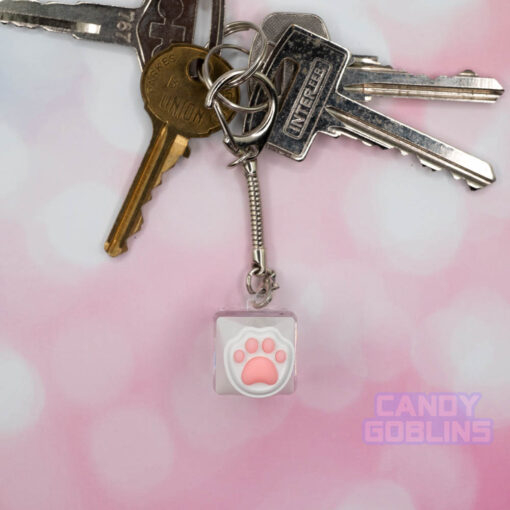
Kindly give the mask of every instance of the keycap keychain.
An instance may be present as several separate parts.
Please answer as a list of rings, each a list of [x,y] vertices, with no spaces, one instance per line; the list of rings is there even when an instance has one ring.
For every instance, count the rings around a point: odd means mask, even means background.
[[[225,49],[233,49],[248,53],[243,47],[230,44],[221,44],[211,49],[203,63],[202,77],[209,90],[205,103],[208,108],[213,108],[225,133],[224,144],[236,157],[229,167],[242,167],[248,190],[252,238],[252,265],[246,277],[246,290],[252,298],[250,304],[254,311],[243,311],[221,312],[216,315],[215,352],[215,391],[224,395],[238,394],[255,398],[262,398],[293,393],[295,389],[296,363],[296,318],[292,313],[285,311],[261,311],[272,302],[274,292],[278,289],[276,272],[268,266],[266,258],[262,206],[257,167],[257,159],[271,132],[277,112],[277,94],[273,83],[259,71],[263,61],[262,56],[246,69],[226,71],[214,83],[209,75],[209,63],[216,53]],[[264,91],[268,101],[255,107],[242,107],[222,95],[221,90],[240,86],[254,80]],[[264,117],[256,128],[239,136],[232,133],[220,104],[239,112],[248,113],[265,110]],[[258,27],[248,22],[238,22],[228,25],[225,36],[248,29],[256,30],[265,45],[265,36]]]
[[[354,54],[348,49],[331,41],[324,21],[314,15],[294,13],[273,13],[266,18],[261,29],[248,22],[231,23],[223,32],[224,0],[213,0],[209,51],[191,44],[196,21],[198,0],[148,0],[137,9],[90,4],[73,5],[21,0],[0,0],[0,22],[72,34],[76,37],[134,47],[143,68],[142,93],[146,109],[153,121],[154,135],[105,247],[110,256],[118,256],[128,249],[128,240],[143,224],[142,206],[151,198],[153,188],[160,184],[163,173],[173,167],[181,157],[189,157],[188,139],[207,136],[221,128],[225,134],[225,145],[237,157],[231,166],[242,167],[248,185],[253,245],[253,261],[245,282],[253,310],[219,313],[216,318],[216,391],[221,394],[238,394],[259,398],[292,392],[295,388],[296,318],[289,312],[265,311],[278,287],[276,274],[267,264],[264,243],[262,209],[257,170],[257,157],[264,146],[297,161],[304,161],[319,133],[337,138],[344,136],[386,149],[396,149],[403,155],[414,155],[422,165],[435,171],[444,170],[473,190],[479,190],[495,183],[495,172],[489,163],[366,106],[365,102],[377,97],[493,103],[505,92],[497,79],[479,76],[472,71],[434,78],[398,70],[380,63],[378,57]],[[249,55],[249,68],[234,71],[216,52],[231,48]],[[228,35],[245,30],[255,30],[257,35],[251,52],[239,46],[219,43]],[[228,119],[233,112],[245,113],[243,136],[235,136],[229,128]],[[251,85],[250,107],[238,106],[237,89],[244,84]],[[200,59],[204,59],[201,76],[209,92],[198,82]],[[222,107],[233,110],[227,114]]]

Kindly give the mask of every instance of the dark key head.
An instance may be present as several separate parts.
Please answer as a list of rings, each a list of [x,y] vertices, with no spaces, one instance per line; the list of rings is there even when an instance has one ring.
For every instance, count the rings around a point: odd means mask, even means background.
[[[145,64],[153,57],[173,43],[192,43],[193,39],[198,0],[146,0],[144,4],[141,8],[143,13],[137,28],[137,35],[142,53],[141,58]]]
[[[293,24],[284,34],[278,42],[265,67],[264,73],[271,79],[275,78],[285,63],[291,62],[295,67],[294,78],[287,90],[283,91],[276,121],[268,142],[271,148],[297,160],[303,160],[316,134],[325,128],[321,123],[323,110],[326,105],[330,95],[336,91],[351,55],[348,50],[328,40]],[[246,127],[251,128],[261,120],[255,115],[247,122]],[[260,90],[252,99],[253,105],[260,101]]]

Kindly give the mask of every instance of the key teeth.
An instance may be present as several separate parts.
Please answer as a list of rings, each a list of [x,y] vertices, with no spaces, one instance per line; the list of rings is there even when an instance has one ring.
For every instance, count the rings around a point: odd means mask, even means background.
[[[115,257],[127,251],[128,251],[127,241],[132,237],[141,231],[144,224],[143,212],[140,210],[139,216],[135,223],[133,223],[133,227],[127,236],[125,242],[119,249],[115,251],[116,255],[111,255],[106,246],[106,242],[105,247],[106,251],[112,256]],[[164,174],[168,172],[172,168],[170,167],[161,172],[154,184],[153,188],[148,192],[144,200],[142,201],[141,206],[142,208],[153,199],[152,191],[161,185]],[[190,154],[189,147],[187,151],[189,157]]]
[[[363,144],[368,147],[376,147],[383,150],[393,149],[396,147],[389,145],[383,145],[371,140],[362,137],[351,132],[346,131],[336,128],[338,129],[331,129],[327,132],[336,137],[340,136],[344,136],[351,139],[359,141]]]
[[[153,190],[154,189],[162,185],[163,176],[170,170],[164,170],[158,177],[154,184]],[[150,197],[147,201],[147,202],[151,200],[152,198],[152,192],[150,196]]]
[[[155,181],[153,187],[148,194],[146,199],[145,200],[142,204],[142,206],[146,204],[151,201],[153,197],[152,192],[152,191],[161,186],[163,181],[163,176],[171,169],[169,168],[162,171]],[[142,224],[140,225],[140,229],[143,224],[143,220],[142,218]],[[190,156],[185,156],[188,157]]]
[[[417,156],[417,158],[423,167],[425,167],[435,172],[438,172],[443,170],[444,169],[443,167],[439,165],[435,165]]]
[[[455,181],[463,181],[472,191],[476,191],[482,188],[483,186],[475,183],[466,179],[466,178],[459,175],[450,170],[449,172],[448,172]],[[431,170],[434,172],[438,172],[445,171],[443,167],[430,163],[418,157],[417,158],[423,167]]]
[[[105,242],[104,247],[105,251],[113,258],[117,257],[128,251],[128,246],[127,241],[134,235],[138,233],[141,229],[144,223],[144,219],[141,212],[131,232],[124,241],[120,243],[116,240],[108,241]]]
[[[383,146],[371,141],[365,139],[350,132],[346,132],[340,129],[341,130],[334,130],[335,134],[347,136],[349,138],[360,141],[367,146],[375,146],[384,149],[394,149],[394,146]],[[468,180],[464,177],[449,171],[449,172],[456,181],[464,181],[467,186],[473,191],[477,191],[485,186]],[[444,166],[436,165],[417,156],[415,156],[423,167],[435,172],[444,171]],[[409,156],[410,154],[402,149],[398,151],[404,156]]]
[[[30,29],[41,28],[48,31],[52,31],[51,30],[43,26],[39,26],[34,24],[26,24],[26,23],[14,20],[4,19],[0,19],[0,23],[6,25],[11,25],[22,28],[28,28]]]
[[[465,77],[478,77],[479,75],[474,71],[470,69],[467,69],[463,71],[457,74],[461,77],[467,76]]]
[[[140,212],[140,214],[135,224],[132,235],[134,235],[140,231],[144,223],[144,219],[142,214]]]
[[[58,30],[52,27],[47,26],[34,23],[11,19],[0,19],[0,23],[6,25],[11,25],[15,26],[19,28],[25,28],[33,30],[38,29],[42,29],[48,32],[58,32]],[[0,17],[2,14],[0,12]]]

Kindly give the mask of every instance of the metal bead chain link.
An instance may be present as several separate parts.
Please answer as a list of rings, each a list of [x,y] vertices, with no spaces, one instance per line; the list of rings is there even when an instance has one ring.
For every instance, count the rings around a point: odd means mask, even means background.
[[[264,236],[262,206],[256,160],[244,163],[244,172],[248,187],[248,192],[250,207],[253,253],[253,266],[247,278],[246,285],[248,293],[256,296],[253,305],[256,308],[262,308],[271,303],[273,292],[280,288],[276,282],[276,273],[272,270],[268,269],[266,265],[266,257],[264,243]],[[258,280],[258,285],[254,287],[254,280]]]
[[[248,193],[250,205],[251,226],[252,232],[252,243],[254,249],[262,249],[264,246],[264,238],[262,212],[262,203],[258,175],[257,171],[250,171],[249,169],[245,169],[245,175],[248,186]]]

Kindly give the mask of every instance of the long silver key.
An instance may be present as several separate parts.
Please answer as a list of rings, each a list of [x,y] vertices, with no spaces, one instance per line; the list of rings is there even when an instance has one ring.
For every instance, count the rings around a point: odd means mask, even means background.
[[[371,109],[339,92],[345,70],[352,57],[348,50],[298,26],[291,26],[280,39],[265,67],[265,74],[271,78],[276,75],[284,61],[293,61],[297,70],[280,109],[267,145],[274,150],[298,161],[305,158],[317,133],[323,133],[336,137],[343,134],[370,144],[375,144],[383,148],[398,148],[402,154],[414,154],[423,165],[435,170],[448,169],[455,178],[465,180],[472,189],[479,189],[495,181],[494,173],[490,164]],[[249,129],[260,120],[257,114],[247,119],[245,128]],[[260,100],[256,92],[252,97],[252,105]]]
[[[369,101],[375,96],[381,96],[432,100],[463,101],[490,103],[496,102],[504,93],[504,89],[496,79],[481,77],[471,70],[464,71],[454,76],[443,76],[432,78],[422,75],[417,75],[393,69],[390,65],[382,65],[376,57],[354,57],[344,75],[342,82],[342,89],[344,94],[358,101]]]
[[[459,101],[490,103],[497,101],[505,91],[497,80],[478,76],[475,72],[468,70],[453,76],[444,76],[433,78],[422,75],[416,75],[403,71],[395,70],[391,66],[381,64],[376,56],[353,55],[344,73],[342,81],[342,90],[345,95],[357,101],[369,101],[375,96],[436,100]],[[321,18],[313,14],[279,12],[271,14],[264,19],[262,27],[272,49],[283,34],[292,24],[298,25],[324,38],[330,39],[327,26]],[[293,75],[292,66],[286,62],[276,80],[276,85],[281,90],[285,89]],[[254,59],[260,50],[260,42],[256,38],[249,58]]]
[[[173,42],[192,42],[193,38],[198,0],[146,0],[142,6],[134,9],[112,6],[84,3],[73,4],[45,3],[23,0],[0,0],[0,22],[30,28],[41,28],[51,31],[69,33],[79,39],[84,39],[135,47],[141,67],[151,58],[165,49]],[[211,43],[216,45],[223,35],[224,0],[214,0],[212,14]]]

